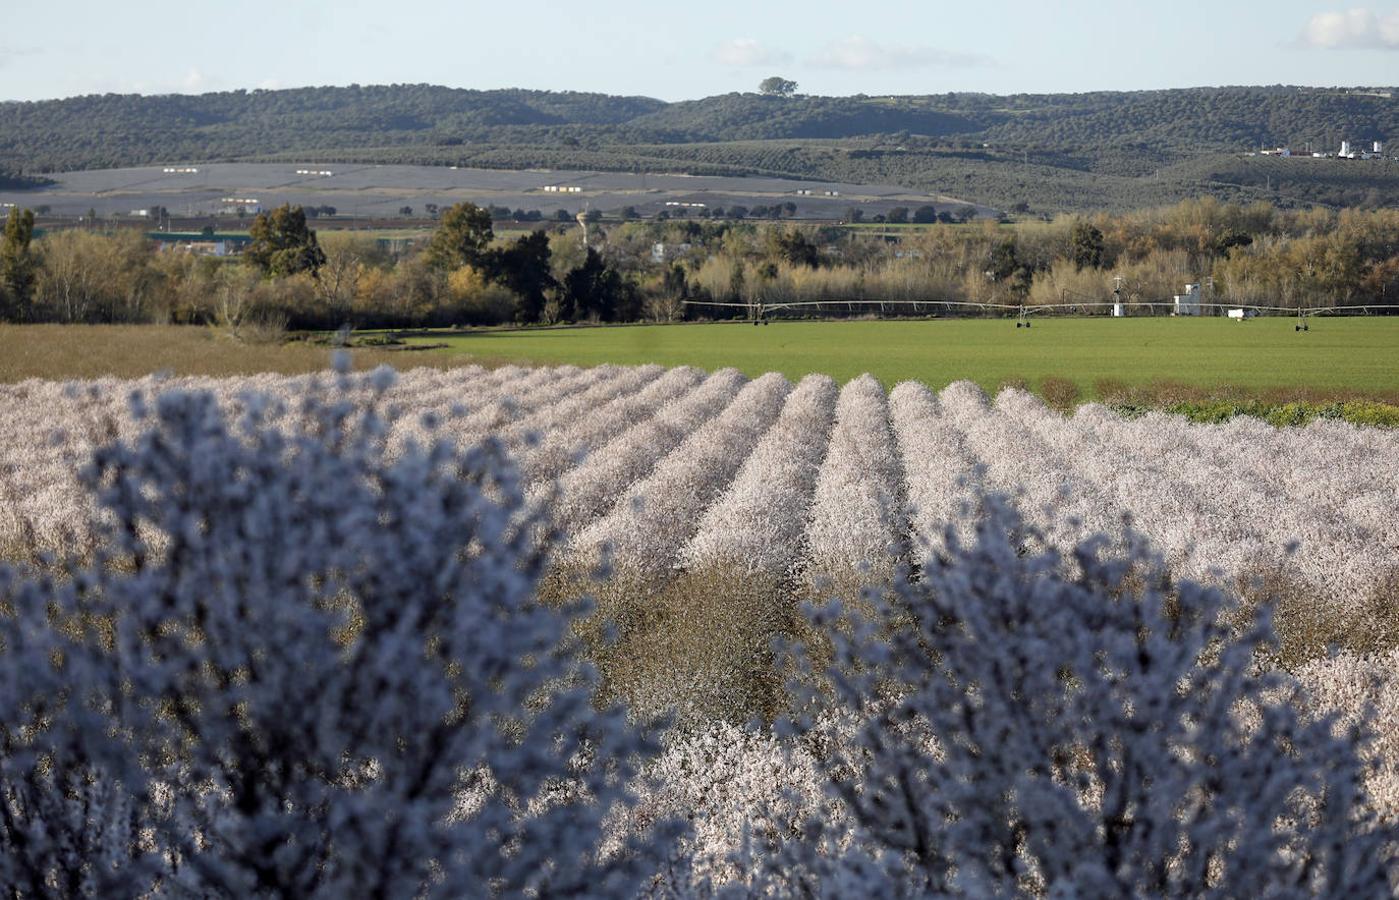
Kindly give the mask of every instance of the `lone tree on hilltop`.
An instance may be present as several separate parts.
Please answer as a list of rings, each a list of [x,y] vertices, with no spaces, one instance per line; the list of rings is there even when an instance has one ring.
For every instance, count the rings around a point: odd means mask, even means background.
[[[785,79],[779,76],[773,76],[763,80],[759,86],[760,92],[765,95],[787,97],[794,95],[798,87],[797,82]]]
[[[267,275],[284,276],[307,271],[315,278],[327,259],[319,245],[316,232],[308,228],[304,209],[286,204],[268,213],[258,213],[249,229],[252,242],[247,252],[247,258]]]
[[[469,202],[462,202],[451,207],[441,214],[440,224],[433,236],[428,248],[428,258],[435,269],[453,270],[466,266],[481,268],[487,249],[494,238],[491,215],[489,211]]]

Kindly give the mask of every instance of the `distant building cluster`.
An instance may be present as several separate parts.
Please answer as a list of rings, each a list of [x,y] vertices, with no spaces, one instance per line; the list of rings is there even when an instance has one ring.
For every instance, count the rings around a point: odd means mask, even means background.
[[[669,244],[662,242],[658,242],[653,245],[651,256],[653,263],[663,263],[678,256],[689,253],[692,248],[691,244],[687,242],[675,244]]]
[[[1301,157],[1323,159],[1329,158],[1355,160],[1385,159],[1385,142],[1376,140],[1367,149],[1349,141],[1342,141],[1339,152],[1321,152],[1299,151],[1287,146],[1263,150],[1247,155],[1252,156],[1260,155],[1284,158]]]
[[[255,198],[246,198],[226,197],[219,200],[223,207],[219,210],[219,214],[228,215],[236,215],[241,212],[245,214],[250,213],[255,214],[261,212],[262,208],[259,200]]]
[[[173,243],[162,243],[157,246],[164,252],[179,252],[199,256],[207,256],[223,258],[237,254],[238,250],[225,240],[186,240]]]

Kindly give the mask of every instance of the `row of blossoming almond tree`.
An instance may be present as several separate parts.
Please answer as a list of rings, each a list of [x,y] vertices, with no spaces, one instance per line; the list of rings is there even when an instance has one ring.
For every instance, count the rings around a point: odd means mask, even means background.
[[[1059,544],[1070,544],[1092,533],[1121,533],[1124,517],[1154,542],[1178,574],[1231,587],[1252,575],[1276,572],[1346,615],[1392,584],[1398,568],[1399,436],[1331,421],[1296,429],[1276,429],[1245,417],[1220,426],[1201,426],[1161,414],[1126,420],[1092,404],[1070,417],[1059,416],[1024,391],[1008,390],[991,402],[971,383],[957,383],[936,394],[916,383],[901,384],[889,395],[868,375],[839,388],[825,376],[809,376],[795,385],[775,373],[749,381],[735,371],[602,367],[409,372],[385,397],[410,412],[393,425],[390,452],[423,435],[422,416],[442,419],[440,432],[465,446],[493,434],[518,459],[526,492],[537,501],[550,496],[563,544],[555,561],[561,565],[594,563],[605,546],[616,568],[651,578],[714,563],[809,579],[852,576],[886,582],[897,566],[941,545],[943,529],[981,489],[1012,493],[1022,514]],[[93,505],[76,483],[74,462],[111,435],[130,435],[137,426],[125,409],[131,390],[212,389],[226,407],[249,389],[287,400],[307,388],[305,378],[262,377],[221,381],[99,382],[79,386],[34,382],[0,388],[0,480],[7,502],[0,516],[0,545],[61,549],[84,540]]]
[[[1392,741],[1395,723],[1357,709],[1357,690],[1393,716],[1392,692],[1357,689],[1384,659],[1320,660],[1302,674],[1313,695],[1257,666],[1270,624],[1226,619],[1225,595],[1179,576],[1229,588],[1256,565],[1279,569],[1344,618],[1378,595],[1394,562],[1395,437],[1338,424],[1285,432],[1245,423],[1205,429],[1159,416],[1124,422],[1091,407],[1066,420],[1016,391],[990,401],[972,386],[883,388],[867,377],[838,388],[829,378],[607,368],[380,373],[329,387],[312,379],[59,386],[32,382],[2,389],[3,542],[15,563],[0,572],[0,881],[18,896],[167,894],[440,895],[1016,895],[1387,895],[1394,876],[1393,800],[1355,732],[1308,712],[1319,695]],[[788,732],[688,723],[653,745],[654,722],[598,702],[598,682],[572,629],[590,610],[565,601],[539,603],[541,578],[600,566],[642,598],[707,567],[777,581],[810,598],[877,583],[854,607],[807,608],[819,652],[788,648]]]

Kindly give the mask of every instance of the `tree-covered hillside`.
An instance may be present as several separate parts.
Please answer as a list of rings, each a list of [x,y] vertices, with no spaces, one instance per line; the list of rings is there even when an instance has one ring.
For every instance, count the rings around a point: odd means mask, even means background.
[[[181,161],[280,159],[603,169],[770,174],[895,183],[1008,207],[1026,205],[1038,210],[1131,206],[1207,194],[1233,199],[1264,198],[1283,204],[1377,205],[1399,203],[1399,182],[1391,165],[1349,169],[1294,160],[1277,169],[1238,155],[1264,145],[1335,150],[1342,141],[1399,140],[1399,108],[1390,89],[1240,87],[1059,95],[950,94],[900,97],[832,97],[731,94],[673,104],[646,98],[565,92],[457,90],[423,84],[217,93],[198,96],[93,96],[55,101],[0,104],[0,167],[32,173]]]
[[[633,126],[686,135],[693,140],[745,140],[775,138],[839,138],[880,133],[964,138],[981,142],[1043,147],[1155,146],[1183,151],[1241,149],[1267,144],[1380,139],[1399,132],[1399,106],[1391,99],[1368,92],[1284,87],[1243,87],[1048,95],[953,94],[903,97],[784,97],[749,94],[733,94],[669,105],[632,122]]]
[[[95,95],[55,101],[0,103],[0,163],[20,164],[29,169],[53,170],[123,166],[175,159],[194,161],[257,156],[271,152],[412,145],[450,145],[523,126],[541,134],[560,126],[609,126],[623,123],[664,107],[664,102],[643,98],[562,92],[461,90],[425,85],[393,85],[222,92],[195,96]]]

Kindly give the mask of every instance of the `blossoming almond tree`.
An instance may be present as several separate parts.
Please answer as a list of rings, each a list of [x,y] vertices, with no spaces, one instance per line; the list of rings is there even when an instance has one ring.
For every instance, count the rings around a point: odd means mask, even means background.
[[[380,372],[336,397],[314,390],[291,411],[249,396],[235,428],[210,394],[167,392],[138,415],[148,429],[136,439],[105,446],[84,478],[114,522],[98,559],[57,578],[0,570],[0,845],[0,889],[13,896],[520,896],[628,896],[656,866],[668,825],[603,851],[606,816],[624,806],[631,763],[650,749],[616,709],[595,709],[592,677],[568,639],[568,617],[535,601],[541,551],[521,541],[523,504],[515,474],[494,441],[464,450],[442,440],[384,457],[389,424],[376,410],[391,377]]]
[[[561,422],[555,430],[541,432],[539,446],[525,449],[519,455],[522,477],[531,488],[557,477],[580,463],[586,455],[610,442],[636,423],[645,421],[668,403],[693,389],[703,378],[702,371],[689,367],[677,367],[669,370],[642,389],[618,397],[600,408],[592,410],[570,422]]]
[[[814,623],[832,636],[835,652],[825,680],[813,683],[796,730],[809,740],[821,740],[820,722],[842,722],[851,738],[830,740],[823,766],[855,824],[813,821],[804,838],[769,847],[766,890],[822,897],[857,888],[863,896],[1062,897],[1389,897],[1398,876],[1399,828],[1379,824],[1366,807],[1356,733],[1337,729],[1330,717],[1304,717],[1294,682],[1256,670],[1255,653],[1272,635],[1266,616],[1241,636],[1223,622],[1224,595],[1187,581],[1169,582],[1158,558],[1129,538],[1126,555],[1106,554],[1107,541],[1094,538],[1072,549],[1074,564],[1067,567],[1054,550],[1027,555],[1025,525],[1005,502],[990,497],[972,542],[949,530],[946,554],[928,563],[919,584],[903,583],[884,610],[901,624],[846,614],[837,606],[813,612]]]
[[[833,418],[838,390],[833,380],[821,374],[804,377],[787,399],[777,423],[765,434],[723,495],[705,512],[694,536],[680,553],[681,564],[694,571],[715,566],[755,576],[785,577],[793,574],[802,556],[802,533]]]
[[[868,374],[848,382],[839,395],[828,451],[817,476],[806,532],[809,554],[806,577],[817,590],[823,590],[827,582],[846,589],[865,583],[884,583],[891,579],[904,548],[906,518],[901,490],[901,472],[895,439],[890,429],[888,403],[880,383]]]
[[[671,570],[682,547],[692,536],[705,509],[723,492],[742,463],[778,417],[791,385],[783,376],[771,372],[747,384],[721,414],[693,432],[681,445],[660,461],[649,475],[626,490],[616,501],[611,512],[576,536],[566,552],[585,565],[595,565],[609,555],[620,573],[649,580]]]
[[[673,400],[649,419],[635,424],[599,449],[580,465],[567,472],[561,480],[554,508],[555,520],[561,533],[568,538],[604,515],[622,493],[652,470],[662,458],[683,442],[696,430],[733,402],[748,380],[735,369],[723,369],[711,375],[691,391]],[[544,502],[552,491],[549,485],[537,485],[531,498]]]

